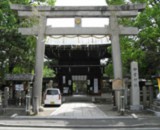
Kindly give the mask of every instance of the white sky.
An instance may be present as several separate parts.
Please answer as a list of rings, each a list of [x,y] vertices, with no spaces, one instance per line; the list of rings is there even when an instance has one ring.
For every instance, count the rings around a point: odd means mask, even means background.
[[[56,0],[56,2],[55,6],[106,6],[106,4],[105,0]],[[82,21],[82,27],[103,27],[108,24],[108,19],[106,18],[83,18]],[[49,25],[53,27],[74,27],[74,20],[73,18],[59,19],[55,18],[57,19],[48,19],[47,25]]]
[[[105,0],[56,0],[56,4],[54,5],[59,6],[102,6],[106,5],[106,4]]]
[[[96,44],[103,44],[110,43],[108,37],[106,37],[101,39],[87,38],[89,39],[83,38],[78,38],[81,41],[75,41],[78,39],[76,38],[72,38],[74,39],[68,38],[63,38],[59,39],[49,38],[47,42],[47,44],[51,44],[60,45],[77,44],[91,44],[89,43]],[[106,6],[106,4],[105,0],[56,0],[56,2],[55,6]],[[74,25],[75,23],[73,18],[51,18],[47,20],[47,25],[49,25],[53,27],[73,27],[76,25]],[[83,18],[82,21],[82,27],[105,27],[103,26],[108,25],[109,21],[108,18]]]

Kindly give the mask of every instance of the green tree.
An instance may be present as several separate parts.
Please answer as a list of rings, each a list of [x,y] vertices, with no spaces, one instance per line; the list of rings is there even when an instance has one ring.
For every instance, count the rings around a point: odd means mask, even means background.
[[[139,64],[139,68],[140,76],[143,77],[149,77],[154,74],[157,73],[160,68],[160,53],[158,53],[160,50],[160,16],[159,18],[160,10],[160,2],[157,0],[132,0],[129,2],[136,3],[146,3],[147,6],[145,10],[136,17],[136,19],[129,19],[123,18],[119,19],[119,24],[126,26],[135,26],[139,28],[139,32],[138,36],[121,36],[120,39],[122,57],[123,67],[123,74],[125,75],[130,72],[130,62],[133,60],[138,62]],[[110,6],[110,4],[114,5],[127,3],[124,1],[126,0],[106,0],[106,1]],[[112,66],[111,68],[112,63],[110,63],[110,65],[106,67],[106,72],[111,72]]]
[[[34,67],[35,56],[35,52],[36,38],[33,36],[23,36],[17,32],[19,27],[30,26],[35,23],[33,23],[33,19],[27,19],[22,21],[18,16],[16,12],[10,9],[10,4],[21,4],[28,5],[30,4],[30,0],[3,0],[5,1],[0,1],[0,46],[0,77],[2,77],[3,78],[5,73],[30,73],[33,71]],[[51,4],[53,5],[55,1],[56,0],[46,0],[48,1],[42,0],[37,0],[40,2]]]
[[[55,75],[54,70],[49,68],[48,66],[44,66],[43,73],[43,77],[55,77]]]
[[[159,51],[160,45],[160,16],[159,18],[160,10],[160,1],[156,0],[150,0],[147,2],[147,6],[145,10],[138,16],[136,20],[135,25],[140,28],[140,33],[139,31],[138,39],[136,42],[137,47],[141,48],[142,50],[145,54],[145,59],[143,64],[145,64],[145,68],[143,68],[144,74],[151,75],[152,75],[156,74],[160,66],[160,55]]]
[[[32,37],[25,37],[18,33],[18,28],[20,23],[20,19],[18,18],[17,14],[10,9],[10,2],[11,1],[7,0],[0,3],[0,33],[1,31],[0,36],[1,39],[0,44],[0,53],[2,53],[0,60],[1,65],[1,69],[5,70],[4,72],[4,73],[6,72],[13,73],[14,71],[15,70],[20,70],[20,69],[15,69],[16,66],[17,67],[21,67],[21,72],[22,73],[24,72],[22,71],[27,71],[28,67],[28,64],[32,65],[33,63],[33,59],[31,59],[32,56],[30,55],[33,55],[31,46],[33,47],[33,42],[36,40],[30,40],[34,38]],[[21,2],[24,4],[26,1]],[[11,2],[15,2],[17,1],[13,1]],[[2,72],[1,75],[3,75]],[[5,69],[4,68],[5,66]]]
[[[48,5],[54,6],[56,1],[57,0],[47,0]]]
[[[106,3],[109,5],[120,5],[125,3],[125,1],[123,0],[106,0]]]

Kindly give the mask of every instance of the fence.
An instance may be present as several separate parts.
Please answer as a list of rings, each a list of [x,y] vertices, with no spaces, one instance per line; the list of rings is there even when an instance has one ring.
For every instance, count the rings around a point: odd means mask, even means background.
[[[12,106],[19,107],[25,107],[26,105],[26,96],[30,96],[30,94],[27,94],[26,91],[13,91],[8,89],[10,88],[6,87],[5,86],[4,92],[0,91],[0,106],[4,108]]]
[[[144,85],[146,86],[141,86],[140,89],[140,104],[143,105],[144,108],[148,108],[152,106],[151,105],[153,104],[154,99],[155,99],[158,92],[158,90],[152,86],[150,86]],[[130,86],[126,88],[125,93],[125,105],[128,109],[129,108],[131,104],[130,100],[131,96],[130,98],[131,94],[131,91]]]

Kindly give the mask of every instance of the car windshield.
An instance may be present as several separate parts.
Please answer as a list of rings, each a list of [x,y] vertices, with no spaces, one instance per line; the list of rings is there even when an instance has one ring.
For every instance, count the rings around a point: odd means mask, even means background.
[[[57,95],[58,94],[58,90],[47,90],[47,95]]]

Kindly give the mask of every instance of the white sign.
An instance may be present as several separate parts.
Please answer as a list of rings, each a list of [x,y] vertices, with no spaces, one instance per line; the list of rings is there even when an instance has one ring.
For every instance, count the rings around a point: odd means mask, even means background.
[[[63,93],[66,94],[68,94],[69,90],[69,88],[68,87],[64,87],[63,89]]]
[[[62,77],[63,83],[64,85],[66,82],[66,77],[64,76]]]
[[[87,76],[85,75],[73,75],[72,78],[73,81],[86,81],[87,80]]]
[[[98,79],[94,79],[94,93],[98,93]]]
[[[71,80],[68,80],[68,85],[71,85],[72,81],[71,83]]]
[[[15,86],[15,90],[18,91],[23,91],[24,89],[24,85],[22,84],[16,84]]]
[[[90,85],[90,80],[87,80],[87,85]]]

